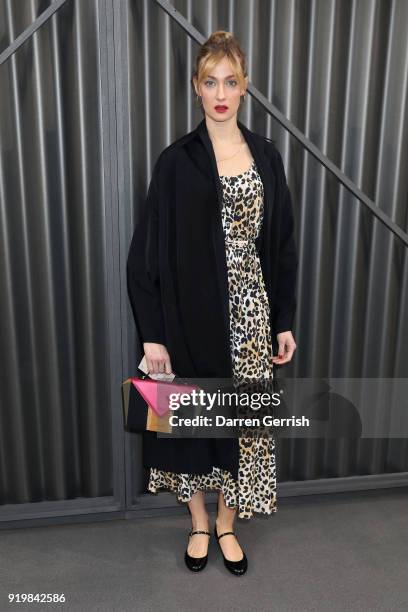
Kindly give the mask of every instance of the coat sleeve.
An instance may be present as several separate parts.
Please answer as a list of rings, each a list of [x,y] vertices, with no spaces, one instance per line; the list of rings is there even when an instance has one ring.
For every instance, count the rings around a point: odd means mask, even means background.
[[[139,219],[135,227],[127,259],[127,278],[128,292],[136,325],[142,342],[151,342],[165,344],[165,335],[160,286],[159,261],[159,207],[158,170],[158,162],[156,162],[149,187],[147,196],[143,204]]]
[[[281,220],[277,275],[277,281],[276,290],[272,320],[273,329],[276,334],[286,331],[292,330],[297,303],[295,293],[298,260],[294,236],[294,220],[291,196],[287,182],[283,162],[280,153],[276,149],[277,155],[278,180],[277,182],[278,196],[281,200]]]

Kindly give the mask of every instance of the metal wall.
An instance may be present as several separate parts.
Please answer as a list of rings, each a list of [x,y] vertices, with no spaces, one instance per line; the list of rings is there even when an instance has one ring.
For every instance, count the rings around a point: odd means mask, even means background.
[[[116,510],[123,505],[123,431],[118,426],[120,403],[121,353],[113,325],[120,301],[111,297],[119,293],[112,269],[112,200],[107,179],[109,134],[105,115],[108,104],[102,92],[107,90],[105,73],[107,68],[106,11],[104,4],[96,1],[75,2],[69,1],[0,67],[0,228],[0,339],[1,363],[0,500],[3,519]],[[13,40],[45,7],[44,2],[2,2],[1,44]]]
[[[363,190],[375,203],[406,231],[408,226],[408,111],[408,3],[400,0],[311,1],[301,0],[202,2],[182,0],[171,3],[205,37],[218,28],[234,31],[247,54],[250,81]],[[293,198],[300,262],[298,280],[298,308],[294,333],[298,348],[293,361],[281,375],[303,377],[407,377],[408,367],[408,318],[407,249],[352,196],[248,95],[239,117],[250,128],[275,140],[283,157]],[[121,63],[130,79],[124,107],[124,136],[130,134],[129,157],[124,161],[125,175],[129,177],[129,194],[136,194],[130,219],[126,216],[127,244],[137,216],[138,198],[144,197],[154,160],[163,147],[194,127],[202,117],[189,82],[198,46],[155,2],[128,2],[121,18],[124,24]],[[279,440],[277,463],[279,480],[284,481],[402,472],[408,469],[408,440]]]
[[[109,512],[152,507],[161,503],[155,496],[141,495],[146,474],[140,466],[140,437],[122,432],[120,381],[132,373],[141,354],[126,290],[125,261],[139,206],[145,196],[153,164],[163,147],[193,128],[202,117],[189,84],[197,44],[152,0],[67,0],[63,7],[0,68],[0,371],[0,519]],[[250,81],[401,227],[407,231],[408,79],[408,3],[403,0],[281,0],[225,1],[183,0],[173,4],[205,37],[216,29],[234,30],[247,53]],[[274,139],[283,156],[294,203],[299,254],[298,309],[294,333],[299,348],[284,376],[315,377],[407,377],[408,354],[408,297],[406,248],[289,135],[248,95],[239,117],[250,128]],[[348,487],[348,477],[376,478],[377,486],[387,486],[386,473],[402,476],[408,471],[407,440],[284,440],[279,441],[277,459],[279,481],[295,490],[301,480],[310,491],[318,478],[322,490]],[[51,2],[0,0],[0,52],[4,50]]]

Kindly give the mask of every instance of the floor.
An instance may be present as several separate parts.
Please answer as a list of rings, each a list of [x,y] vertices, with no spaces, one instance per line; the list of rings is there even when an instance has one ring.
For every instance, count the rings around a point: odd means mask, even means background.
[[[249,569],[244,577],[231,576],[224,567],[216,542],[211,538],[208,564],[203,572],[194,575],[185,567],[183,559],[189,525],[189,515],[112,521],[0,531],[0,610],[17,608],[17,604],[8,605],[8,593],[65,593],[66,603],[18,605],[18,609],[80,611],[147,611],[212,610],[302,612],[331,611],[408,611],[408,490],[402,489],[288,498],[278,501],[278,512],[270,517],[257,516],[249,521],[237,520],[236,527],[240,542],[248,557]]]

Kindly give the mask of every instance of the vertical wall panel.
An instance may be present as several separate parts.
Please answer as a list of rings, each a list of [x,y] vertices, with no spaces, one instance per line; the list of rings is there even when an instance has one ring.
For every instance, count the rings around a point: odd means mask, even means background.
[[[19,35],[46,9],[50,6],[53,0],[24,0],[17,2],[14,0],[3,0],[0,3],[0,52],[7,48],[13,41]]]
[[[104,208],[97,2],[67,2],[59,12],[50,20],[0,68],[1,111],[0,122],[1,157],[0,162],[0,347],[1,359],[0,504],[10,504],[62,500],[113,495],[113,483],[106,269],[106,232]],[[22,16],[32,22],[41,3],[28,2],[2,6],[2,13],[8,12],[8,38],[14,40],[22,24]]]

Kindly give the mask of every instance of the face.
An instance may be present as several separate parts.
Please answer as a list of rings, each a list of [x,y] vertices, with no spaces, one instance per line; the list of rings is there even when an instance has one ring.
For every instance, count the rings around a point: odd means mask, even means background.
[[[241,98],[247,88],[241,89],[237,80],[233,73],[232,67],[228,58],[223,57],[210,72],[210,73],[200,84],[197,88],[197,83],[195,82],[196,93],[202,97],[202,102],[205,113],[210,117],[216,121],[224,121],[230,119],[237,114]],[[247,86],[248,77],[244,81]]]

